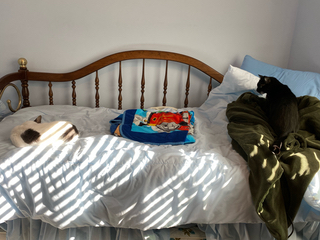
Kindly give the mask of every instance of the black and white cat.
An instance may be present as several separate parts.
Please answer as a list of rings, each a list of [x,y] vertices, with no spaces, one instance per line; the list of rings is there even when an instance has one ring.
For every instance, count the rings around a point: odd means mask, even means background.
[[[29,121],[25,122],[21,125],[14,127],[11,132],[10,138],[13,144],[17,147],[23,147],[33,145],[48,144],[57,143],[58,141],[67,142],[72,140],[78,138],[79,134],[78,130],[72,123],[65,121],[57,121],[46,123],[41,123],[41,116],[39,116],[33,121]]]
[[[260,79],[257,85],[257,91],[262,94],[265,93],[267,94],[266,99],[267,100],[266,113],[269,119],[269,123],[277,135],[277,137],[273,144],[270,146],[270,150],[276,154],[280,153],[283,142],[287,137],[290,133],[299,131],[299,121],[298,104],[296,96],[292,92],[288,86],[281,83],[276,78],[272,77],[263,76],[259,75]]]

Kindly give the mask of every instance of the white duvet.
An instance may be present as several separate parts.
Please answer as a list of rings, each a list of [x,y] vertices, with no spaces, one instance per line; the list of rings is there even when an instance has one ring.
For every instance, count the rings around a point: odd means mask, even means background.
[[[104,108],[97,109],[71,106],[42,106],[23,109],[0,122],[0,223],[11,219],[28,217],[41,220],[61,229],[65,228],[85,226],[110,226],[126,228],[134,228],[143,230],[165,228],[190,223],[214,224],[227,223],[262,223],[253,208],[248,182],[249,171],[245,161],[232,149],[231,140],[227,133],[227,119],[225,115],[227,104],[236,99],[244,91],[248,91],[248,86],[227,92],[227,73],[223,84],[212,91],[207,101],[199,108],[192,109],[195,113],[195,144],[176,146],[161,146],[149,145],[110,135],[109,122],[122,112]],[[75,142],[56,146],[15,148],[10,141],[10,132],[13,127],[38,116],[42,115],[43,121],[67,120],[77,126],[81,137]],[[304,221],[309,218],[319,219],[317,212],[304,203],[294,221]]]

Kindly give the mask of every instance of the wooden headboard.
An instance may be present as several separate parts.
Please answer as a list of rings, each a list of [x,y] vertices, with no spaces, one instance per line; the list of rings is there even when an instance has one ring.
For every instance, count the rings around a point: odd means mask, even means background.
[[[165,74],[163,82],[163,90],[162,105],[166,106],[167,102],[168,74],[168,62],[172,61],[187,65],[188,67],[188,72],[185,84],[185,94],[184,107],[188,107],[188,97],[190,89],[190,69],[195,68],[208,75],[209,81],[207,93],[208,95],[212,88],[212,79],[221,84],[224,76],[206,64],[194,58],[177,53],[161,51],[139,50],[135,50],[116,53],[105,57],[73,72],[63,73],[34,72],[27,69],[27,60],[23,58],[18,59],[20,67],[18,72],[6,75],[0,79],[0,93],[2,94],[8,84],[16,80],[21,80],[22,98],[22,103],[23,107],[30,107],[29,94],[29,81],[47,81],[49,89],[48,92],[49,104],[53,106],[54,98],[52,87],[52,82],[71,82],[72,93],[71,96],[73,105],[77,105],[77,100],[76,81],[90,74],[95,73],[95,107],[100,107],[100,96],[99,89],[100,83],[99,74],[99,70],[112,64],[119,63],[119,70],[117,83],[118,85],[118,109],[122,109],[122,101],[123,97],[122,90],[122,72],[121,63],[126,60],[143,59],[142,70],[141,85],[140,108],[144,108],[145,98],[144,99],[145,87],[145,59],[154,59],[166,61]]]

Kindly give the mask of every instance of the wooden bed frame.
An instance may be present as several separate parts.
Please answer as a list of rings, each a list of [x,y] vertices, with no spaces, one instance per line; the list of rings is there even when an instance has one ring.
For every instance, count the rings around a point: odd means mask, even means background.
[[[118,86],[118,109],[122,109],[122,102],[123,98],[122,93],[122,74],[121,63],[126,60],[143,59],[142,69],[140,107],[140,108],[144,108],[145,98],[144,100],[145,84],[145,59],[166,60],[165,77],[163,83],[163,92],[162,105],[166,106],[167,101],[168,75],[168,62],[173,61],[188,65],[188,74],[185,86],[185,94],[184,107],[188,107],[188,97],[190,89],[190,68],[195,68],[208,75],[208,95],[212,88],[212,79],[221,84],[224,76],[206,64],[194,58],[182,54],[162,51],[140,50],[135,50],[116,53],[105,57],[73,72],[65,73],[55,73],[37,72],[29,71],[27,68],[27,60],[21,57],[18,61],[20,68],[17,72],[6,75],[0,79],[0,99],[6,87],[10,85],[16,88],[20,99],[22,98],[22,103],[22,107],[30,107],[28,81],[44,81],[48,82],[49,90],[48,92],[49,104],[53,106],[53,97],[52,82],[71,82],[72,92],[72,104],[77,105],[76,80],[80,79],[90,74],[95,73],[95,107],[100,107],[99,83],[100,83],[98,71],[103,68],[112,64],[119,63]],[[17,80],[21,80],[22,97],[21,96],[17,87],[13,84],[11,82]],[[20,105],[14,110],[9,99],[8,104],[11,111],[15,111],[19,109]],[[18,103],[21,104],[21,100]]]
[[[76,81],[85,77],[93,73],[95,76],[94,84],[95,90],[94,97],[95,107],[100,107],[100,95],[99,91],[102,85],[101,81],[109,79],[99,79],[99,70],[113,64],[118,64],[117,83],[118,93],[118,109],[122,109],[122,103],[123,99],[122,86],[123,82],[122,75],[123,70],[121,65],[123,61],[129,60],[142,59],[142,72],[140,84],[140,108],[144,108],[145,102],[145,91],[146,81],[145,74],[146,68],[145,59],[152,59],[165,61],[164,76],[163,84],[163,89],[157,89],[158,92],[163,92],[162,96],[162,105],[166,106],[167,102],[168,78],[169,61],[177,62],[186,65],[183,70],[187,69],[187,78],[185,81],[185,87],[180,89],[184,92],[184,107],[188,107],[189,99],[188,100],[192,78],[190,72],[192,68],[198,69],[206,75],[208,84],[207,88],[207,92],[202,94],[209,94],[213,86],[213,80],[220,84],[224,76],[206,64],[194,58],[182,54],[162,51],[139,50],[116,53],[105,57],[99,60],[85,66],[75,71],[67,73],[58,73],[36,72],[27,70],[27,60],[21,57],[18,61],[20,67],[18,72],[8,74],[0,78],[0,100],[7,87],[14,87],[18,94],[19,100],[18,106],[14,109],[11,105],[11,101],[7,100],[9,108],[13,113],[22,107],[31,107],[29,96],[32,96],[32,85],[29,89],[29,82],[36,81],[47,82],[48,90],[48,95],[49,105],[54,105],[54,99],[53,86],[54,82],[71,82],[71,95],[72,105],[77,105],[77,100]],[[173,228],[170,230],[175,232],[175,239],[181,239],[177,234],[179,228]],[[21,87],[11,82],[21,80]],[[201,232],[203,236],[196,239],[203,239],[205,234]],[[180,233],[185,238],[185,233]],[[198,228],[194,227],[192,231]],[[20,89],[22,90],[20,94]]]

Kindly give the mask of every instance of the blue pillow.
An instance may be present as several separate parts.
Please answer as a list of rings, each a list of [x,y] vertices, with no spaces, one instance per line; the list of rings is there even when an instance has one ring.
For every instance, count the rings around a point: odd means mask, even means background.
[[[257,76],[260,75],[271,76],[276,78],[284,84],[288,85],[294,94],[298,97],[306,95],[317,97],[320,100],[320,74],[312,72],[298,71],[287,69],[285,69],[262,62],[255,59],[248,55],[246,55],[241,66],[241,69],[245,70]]]

